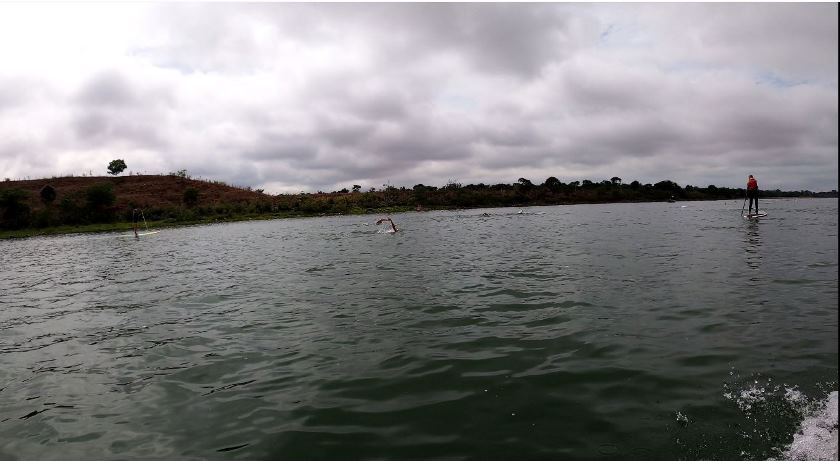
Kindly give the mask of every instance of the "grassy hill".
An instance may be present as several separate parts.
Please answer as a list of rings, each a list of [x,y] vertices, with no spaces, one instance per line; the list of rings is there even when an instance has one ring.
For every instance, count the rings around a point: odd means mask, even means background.
[[[23,235],[53,232],[47,230],[59,227],[58,232],[115,229],[131,226],[133,209],[141,209],[146,219],[159,225],[177,222],[200,222],[231,219],[237,216],[263,213],[272,209],[272,196],[245,188],[233,187],[220,182],[204,181],[176,175],[137,175],[120,177],[64,177],[0,182],[0,229],[11,230],[29,229]],[[42,194],[46,187],[54,191],[54,198],[49,200],[51,194]]]
[[[61,177],[55,178],[0,182],[0,191],[7,189],[18,189],[28,192],[28,203],[34,212],[46,206],[39,197],[40,191],[47,185],[53,187],[56,192],[55,204],[59,204],[64,197],[83,199],[87,189],[94,185],[107,184],[111,185],[115,197],[114,208],[118,212],[129,211],[133,208],[160,209],[184,206],[184,192],[191,188],[198,191],[199,202],[204,205],[249,204],[272,200],[270,196],[245,188],[233,187],[223,183],[192,179],[175,175],[137,175],[118,177],[103,176],[99,177]]]

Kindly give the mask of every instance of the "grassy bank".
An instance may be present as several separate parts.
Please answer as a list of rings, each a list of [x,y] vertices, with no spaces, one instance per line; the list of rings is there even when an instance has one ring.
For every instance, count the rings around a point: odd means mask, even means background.
[[[153,230],[166,228],[223,223],[257,220],[266,220],[340,215],[346,213],[336,214],[289,212],[272,212],[274,213],[247,214],[232,216],[213,216],[200,219],[186,220],[165,219],[147,221],[148,229]],[[13,230],[0,230],[0,240],[4,239],[27,238],[33,237],[83,233],[95,233],[125,231],[130,232],[134,225],[130,222],[115,222],[78,225],[66,225],[41,228],[29,228]],[[355,209],[346,214],[354,215],[398,213],[414,210],[410,207],[388,207],[376,210]],[[139,229],[146,229],[142,225]]]

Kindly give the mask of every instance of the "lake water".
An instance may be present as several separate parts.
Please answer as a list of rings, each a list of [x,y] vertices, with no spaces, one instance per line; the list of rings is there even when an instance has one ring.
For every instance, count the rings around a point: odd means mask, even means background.
[[[791,459],[802,452],[815,459],[836,449],[838,354],[838,203],[836,199],[762,200],[769,216],[757,222],[741,219],[741,201],[584,205],[394,214],[400,232],[390,235],[374,224],[377,215],[247,222],[171,229],[137,240],[118,234],[76,235],[0,242],[0,460],[133,459],[225,460],[242,459],[500,459]]]

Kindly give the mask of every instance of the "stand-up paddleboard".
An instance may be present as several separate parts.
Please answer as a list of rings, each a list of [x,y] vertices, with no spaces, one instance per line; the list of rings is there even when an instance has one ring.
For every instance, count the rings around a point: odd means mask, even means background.
[[[147,232],[138,232],[136,237],[138,237],[150,235],[159,233],[161,231],[149,231]],[[128,234],[121,235],[118,237],[127,238],[135,238],[135,234],[132,233]]]
[[[158,230],[150,231],[143,212],[141,209],[134,209],[132,211],[133,233],[131,234],[121,236],[124,237],[137,237],[150,235],[155,234],[160,232]],[[143,232],[138,232],[138,215],[142,218],[145,231]]]
[[[755,219],[767,216],[767,212],[763,211],[759,211],[756,213],[750,214],[746,214],[742,215],[744,219]]]

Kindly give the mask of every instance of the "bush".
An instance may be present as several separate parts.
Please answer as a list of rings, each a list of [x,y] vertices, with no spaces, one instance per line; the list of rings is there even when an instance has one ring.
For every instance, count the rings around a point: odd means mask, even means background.
[[[91,186],[85,190],[87,209],[87,216],[90,221],[95,222],[108,222],[113,220],[116,216],[115,211],[112,207],[115,201],[115,196],[111,183],[103,183]]]
[[[187,170],[186,169],[182,169],[175,172],[171,172],[167,174],[170,176],[173,176],[178,177],[184,179],[191,179],[191,177],[187,174]]]
[[[185,190],[183,196],[183,201],[186,205],[190,207],[195,206],[198,202],[199,196],[199,192],[197,189],[190,187]]]
[[[271,212],[272,208],[272,203],[267,201],[260,201],[255,204],[254,208],[257,213],[266,213]]]
[[[73,197],[64,195],[59,203],[59,209],[61,222],[67,224],[79,224],[82,220],[82,211],[77,204]]]
[[[55,224],[55,220],[53,218],[52,210],[48,209],[43,209],[33,215],[32,224],[37,228],[42,228],[49,227]]]
[[[92,209],[100,208],[112,205],[115,201],[115,196],[112,185],[109,183],[101,183],[89,187],[86,191],[86,197],[88,206]]]
[[[55,189],[49,185],[45,185],[40,192],[40,196],[43,203],[48,206],[54,201],[57,195]]]
[[[26,191],[18,189],[8,189],[0,192],[0,228],[16,229],[26,227],[29,223],[30,207],[26,202],[29,196]]]

